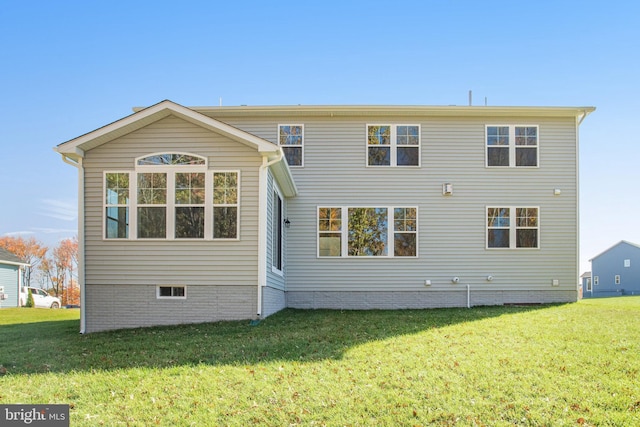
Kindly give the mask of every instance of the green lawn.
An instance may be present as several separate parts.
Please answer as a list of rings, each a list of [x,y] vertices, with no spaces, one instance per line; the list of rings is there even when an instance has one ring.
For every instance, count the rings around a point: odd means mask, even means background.
[[[71,405],[71,425],[179,426],[183,425],[366,426],[483,426],[640,425],[640,296],[582,301],[575,304],[534,307],[484,307],[457,309],[358,312],[285,310],[253,326],[244,321],[141,329],[80,335],[78,310],[0,309],[0,373],[0,403],[63,403]]]

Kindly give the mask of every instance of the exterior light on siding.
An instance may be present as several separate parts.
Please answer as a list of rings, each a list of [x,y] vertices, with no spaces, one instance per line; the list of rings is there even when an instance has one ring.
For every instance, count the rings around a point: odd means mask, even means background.
[[[286,229],[290,228],[291,223],[287,217],[284,221],[284,225]]]
[[[486,278],[486,280],[490,282],[491,281],[493,281],[494,277],[492,275],[488,275]]]
[[[557,188],[556,188],[554,190],[554,195],[556,195],[556,196],[561,194],[561,189]]]
[[[443,195],[452,195],[453,193],[453,184],[449,183],[444,183],[443,186]]]

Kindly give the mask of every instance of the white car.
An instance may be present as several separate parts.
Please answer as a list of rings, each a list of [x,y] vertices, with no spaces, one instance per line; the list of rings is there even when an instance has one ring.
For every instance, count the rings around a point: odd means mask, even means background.
[[[52,308],[56,309],[61,307],[61,302],[60,298],[49,295],[47,292],[40,288],[30,287],[23,287],[21,291],[20,300],[20,305],[25,307],[27,299],[27,292],[31,293],[35,307],[46,308]]]

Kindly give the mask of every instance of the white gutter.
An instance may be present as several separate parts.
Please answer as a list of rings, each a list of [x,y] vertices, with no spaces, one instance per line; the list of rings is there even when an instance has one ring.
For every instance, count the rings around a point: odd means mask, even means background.
[[[64,154],[60,153],[64,162],[78,168],[78,282],[80,289],[80,333],[83,334],[86,332],[86,309],[85,286],[85,256],[84,209],[84,170],[82,160],[84,159],[80,156],[77,161],[74,161]]]
[[[267,278],[267,220],[268,214],[267,203],[268,199],[267,190],[267,171],[270,166],[282,160],[284,155],[281,147],[277,152],[277,157],[269,161],[268,155],[263,155],[263,162],[259,170],[259,200],[258,231],[258,283],[257,306],[257,316],[260,317],[262,313],[262,305],[263,293],[262,288],[266,286]]]

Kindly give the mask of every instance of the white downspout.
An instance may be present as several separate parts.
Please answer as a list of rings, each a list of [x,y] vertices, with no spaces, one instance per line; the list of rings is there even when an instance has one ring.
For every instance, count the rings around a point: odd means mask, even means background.
[[[85,281],[85,237],[84,226],[85,222],[84,213],[84,170],[82,160],[80,157],[77,162],[70,159],[62,153],[62,158],[64,162],[78,168],[78,283],[80,290],[80,333],[83,334],[86,332],[86,314]]]
[[[269,167],[283,159],[283,152],[280,148],[276,158],[270,161],[268,159],[268,155],[263,155],[263,162],[259,170],[259,206],[258,227],[259,231],[258,240],[258,282],[257,305],[257,316],[260,317],[262,313],[263,287],[266,286],[267,276],[267,215],[268,211],[267,206],[268,197],[267,192],[267,172]]]

